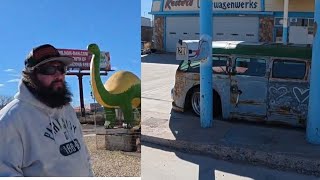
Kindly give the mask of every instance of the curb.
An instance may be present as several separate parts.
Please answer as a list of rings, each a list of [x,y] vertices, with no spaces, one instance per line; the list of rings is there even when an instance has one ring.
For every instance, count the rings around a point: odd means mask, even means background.
[[[158,145],[185,152],[201,155],[210,156],[219,159],[229,161],[239,161],[244,163],[248,163],[252,165],[263,165],[268,167],[274,169],[285,171],[293,171],[298,173],[307,175],[320,176],[320,161],[299,157],[272,152],[257,151],[247,148],[243,148],[223,145],[211,144],[206,145],[202,144],[192,143],[186,141],[165,139],[144,135],[142,133],[141,138],[142,146],[144,142]]]

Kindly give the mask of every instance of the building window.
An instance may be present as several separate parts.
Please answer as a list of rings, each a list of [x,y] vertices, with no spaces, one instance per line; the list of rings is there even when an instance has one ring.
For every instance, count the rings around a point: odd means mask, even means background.
[[[308,19],[308,26],[312,26],[312,28],[314,24],[314,20],[315,19],[312,18]]]
[[[305,18],[295,17],[291,17],[287,19],[289,20],[288,21],[289,27],[292,26],[298,26],[307,27],[308,29],[308,34],[313,34],[314,30],[314,19],[312,18]],[[281,17],[275,17],[274,21],[275,29],[275,34],[276,42],[280,42],[282,41],[283,25],[283,18]],[[289,37],[289,33],[288,31],[288,35]]]
[[[312,27],[308,27],[308,34],[311,35],[314,33],[314,28]]]
[[[275,27],[275,32],[276,42],[282,42],[283,31],[283,27]]]
[[[290,26],[304,26],[305,23],[303,22],[305,22],[304,19],[300,18],[289,18],[289,22]]]
[[[315,19],[312,18],[308,19],[308,34],[310,34],[310,35],[314,33],[314,20]]]
[[[288,17],[288,22],[289,26],[301,26],[308,27],[313,26],[314,22],[314,19],[312,18],[304,18],[294,17],[290,17],[289,19]],[[274,21],[274,25],[277,26],[283,26],[283,18],[281,17],[275,17]]]
[[[274,21],[276,27],[277,26],[282,26],[283,24],[283,19],[281,18],[276,17]]]

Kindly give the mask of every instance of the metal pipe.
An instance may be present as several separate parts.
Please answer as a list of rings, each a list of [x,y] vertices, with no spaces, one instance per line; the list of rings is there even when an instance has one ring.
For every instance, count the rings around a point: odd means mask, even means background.
[[[81,116],[81,117],[85,117],[85,110],[83,96],[83,89],[82,76],[80,73],[78,76],[79,86],[80,100]]]
[[[201,0],[200,3],[200,32],[201,36],[205,36],[209,37],[209,52],[210,52],[207,58],[203,60],[201,60],[200,67],[200,108],[200,119],[201,127],[205,128],[212,127],[213,111],[213,104],[212,77],[212,58],[211,54],[212,44],[212,36],[213,32],[212,31],[213,27],[212,20],[212,8],[213,10],[212,0]]]
[[[284,45],[287,45],[288,41],[288,10],[289,0],[284,0],[284,8],[283,23],[283,34],[282,41]]]
[[[320,0],[315,0],[314,25],[314,36],[312,52],[311,72],[310,85],[309,99],[308,114],[307,126],[306,128],[307,140],[309,143],[316,144],[320,144],[320,121],[319,117],[320,97],[320,79],[318,67],[320,67],[320,52],[319,47],[320,49],[320,44],[319,29],[317,28],[317,24],[320,20]]]

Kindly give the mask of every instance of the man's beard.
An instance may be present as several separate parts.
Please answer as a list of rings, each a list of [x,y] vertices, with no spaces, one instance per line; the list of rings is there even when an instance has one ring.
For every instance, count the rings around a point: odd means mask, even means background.
[[[33,80],[36,81],[32,83],[32,86],[29,82],[25,82],[26,85],[33,95],[40,101],[48,106],[52,108],[60,108],[65,105],[71,102],[72,100],[72,94],[70,91],[66,82],[61,82],[63,83],[62,87],[58,88],[55,91],[54,87],[54,83],[60,82],[62,81],[54,81],[47,87],[43,86],[41,82],[37,80]]]

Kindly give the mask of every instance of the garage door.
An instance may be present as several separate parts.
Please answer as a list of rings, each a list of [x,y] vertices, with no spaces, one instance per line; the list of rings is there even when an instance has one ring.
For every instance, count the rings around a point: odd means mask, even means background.
[[[213,21],[213,28],[214,26],[213,33],[213,39],[216,40],[225,40],[254,42],[258,42],[259,21],[258,17],[215,17]]]
[[[199,38],[200,27],[199,26],[199,21],[198,17],[168,17],[166,20],[166,50],[170,52],[175,52],[176,48],[176,43],[177,43],[179,39],[186,40],[198,40]]]
[[[258,42],[259,17],[214,17],[213,22],[213,40],[230,40],[237,41]],[[167,17],[166,22],[166,50],[170,52],[175,52],[176,43],[180,39],[186,40],[199,39],[200,28],[199,19],[198,17]]]

